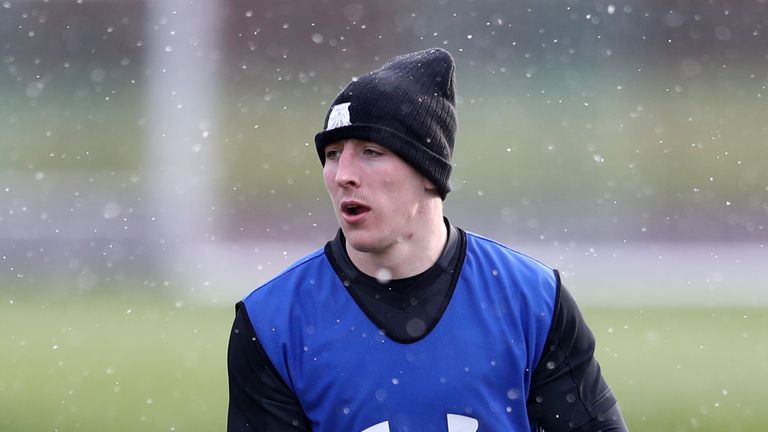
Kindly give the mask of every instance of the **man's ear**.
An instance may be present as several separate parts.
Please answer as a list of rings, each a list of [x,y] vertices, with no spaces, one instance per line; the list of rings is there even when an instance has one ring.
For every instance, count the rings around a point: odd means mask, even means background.
[[[430,191],[437,191],[437,189],[433,182],[428,179],[425,176],[424,179],[424,184],[425,190]]]

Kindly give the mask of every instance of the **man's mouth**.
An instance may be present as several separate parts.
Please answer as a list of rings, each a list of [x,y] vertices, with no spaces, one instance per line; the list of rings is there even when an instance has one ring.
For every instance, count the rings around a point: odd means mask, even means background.
[[[343,215],[351,217],[362,215],[370,210],[370,208],[364,205],[357,202],[347,202],[341,204],[340,208]]]
[[[364,206],[360,205],[346,205],[342,207],[342,212],[349,215],[357,215],[362,213],[369,210],[368,209],[368,208]]]

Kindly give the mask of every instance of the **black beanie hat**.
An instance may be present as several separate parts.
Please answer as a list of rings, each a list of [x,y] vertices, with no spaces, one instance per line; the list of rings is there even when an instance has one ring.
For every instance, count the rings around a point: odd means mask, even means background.
[[[443,200],[450,190],[449,179],[452,167],[451,161],[457,124],[455,109],[454,76],[454,63],[450,54],[443,49],[435,48],[394,57],[379,69],[365,74],[354,80],[336,97],[325,119],[324,130],[315,135],[316,147],[321,163],[325,164],[325,146],[334,142],[347,139],[358,139],[373,142],[391,150],[432,182]]]

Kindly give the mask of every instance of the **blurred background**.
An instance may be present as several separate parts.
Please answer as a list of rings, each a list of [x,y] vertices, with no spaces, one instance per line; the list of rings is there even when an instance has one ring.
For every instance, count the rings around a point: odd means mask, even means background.
[[[313,140],[336,93],[352,79],[401,53],[432,47],[448,49],[456,59],[459,126],[447,215],[458,226],[492,237],[560,269],[598,339],[598,357],[633,430],[684,431],[751,431],[768,429],[768,415],[763,408],[768,375],[768,141],[768,0],[659,1],[341,0],[1,0],[0,7],[0,424],[0,431],[138,430],[181,431],[223,430],[226,416],[226,345],[235,302],[303,254],[323,245],[338,229],[322,183]]]

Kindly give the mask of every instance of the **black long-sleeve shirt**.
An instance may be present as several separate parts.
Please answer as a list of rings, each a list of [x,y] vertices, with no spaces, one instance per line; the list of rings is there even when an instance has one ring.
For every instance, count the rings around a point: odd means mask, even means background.
[[[558,274],[557,293],[551,327],[537,366],[533,373],[527,406],[529,417],[534,426],[546,432],[623,432],[627,429],[613,394],[603,378],[594,356],[595,340],[573,298],[561,284]],[[284,382],[264,351],[254,331],[245,308],[238,304],[230,338],[228,355],[230,398],[228,421],[228,432],[311,431],[310,423],[304,413],[297,397]],[[341,277],[352,282],[348,287],[350,293],[370,318],[395,340],[407,343],[424,335],[404,335],[398,330],[403,328],[402,315],[390,316],[382,306],[413,306],[411,300],[416,296],[437,299],[431,305],[449,300],[453,289],[452,279],[443,276],[457,273],[463,261],[465,235],[458,229],[450,228],[449,242],[435,266],[418,276],[382,283],[357,271],[344,251],[344,239],[341,233],[326,246],[326,254]],[[425,308],[412,313],[426,315]]]

